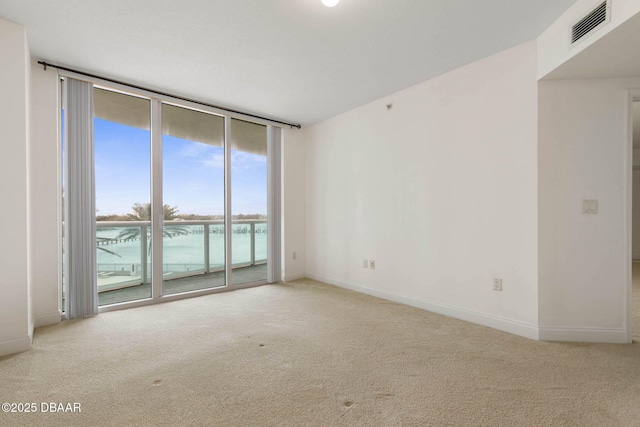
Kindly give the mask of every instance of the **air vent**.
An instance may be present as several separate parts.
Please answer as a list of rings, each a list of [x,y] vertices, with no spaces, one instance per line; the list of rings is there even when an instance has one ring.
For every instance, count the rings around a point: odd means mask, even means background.
[[[604,1],[586,16],[572,27],[571,38],[571,45],[573,45],[603,24],[609,21],[609,13],[610,9],[607,1]]]

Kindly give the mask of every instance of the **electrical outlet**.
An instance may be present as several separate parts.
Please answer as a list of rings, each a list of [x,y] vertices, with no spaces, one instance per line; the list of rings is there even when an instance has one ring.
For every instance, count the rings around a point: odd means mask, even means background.
[[[371,269],[375,269],[376,267],[375,260],[370,260],[369,264],[369,268]]]
[[[365,260],[364,258],[362,267],[365,268],[369,268],[369,262],[366,258]]]
[[[292,258],[293,260],[297,260],[297,253],[294,251],[292,254]]]
[[[493,290],[496,291],[502,291],[502,279],[500,278],[494,278],[493,283]]]

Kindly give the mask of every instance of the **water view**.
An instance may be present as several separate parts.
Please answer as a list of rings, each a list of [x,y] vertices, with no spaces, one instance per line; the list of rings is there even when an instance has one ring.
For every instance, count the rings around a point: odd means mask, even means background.
[[[132,222],[119,222],[117,226],[112,222],[97,222],[97,240],[98,292],[142,284],[142,277],[146,277],[145,283],[150,281],[151,249],[149,227],[148,223]],[[224,226],[221,221],[176,221],[176,224],[166,225],[163,240],[163,280],[170,280],[197,274],[224,271],[225,256],[224,245]],[[232,260],[234,268],[267,263],[267,227],[266,220],[245,220],[232,226]]]

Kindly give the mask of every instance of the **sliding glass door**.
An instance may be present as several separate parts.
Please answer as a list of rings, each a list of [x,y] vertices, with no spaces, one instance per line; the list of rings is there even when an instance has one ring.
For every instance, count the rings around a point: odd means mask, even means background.
[[[162,126],[163,238],[163,295],[167,295],[198,290],[225,286],[225,258],[224,207],[225,184],[224,161],[224,117],[167,104],[162,104]]]
[[[95,180],[93,184],[95,204],[95,245],[97,274],[97,287],[98,303],[101,307],[144,300],[152,302],[190,292],[202,293],[230,286],[257,284],[279,280],[278,249],[272,243],[277,240],[279,214],[272,213],[278,202],[271,199],[279,183],[273,180],[279,169],[270,162],[276,134],[273,127],[223,115],[218,112],[199,108],[190,103],[157,98],[122,87],[94,86],[85,82],[93,99],[84,106],[86,113],[68,125],[89,129],[88,135],[93,134],[93,158],[83,164],[93,165]],[[90,220],[93,208],[84,209]],[[65,261],[65,284],[69,264]]]
[[[106,305],[142,299],[151,298],[151,211],[151,146],[150,123],[150,100],[94,87],[94,159],[95,179],[97,280],[99,305]]]
[[[231,200],[233,224],[232,229],[232,244],[233,284],[235,285],[267,280],[267,126],[257,124],[232,118],[231,123]]]

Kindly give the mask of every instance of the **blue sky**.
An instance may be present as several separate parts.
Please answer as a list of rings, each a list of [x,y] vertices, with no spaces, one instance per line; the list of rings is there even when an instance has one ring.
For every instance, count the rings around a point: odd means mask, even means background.
[[[94,122],[96,191],[96,203],[97,215],[122,214],[131,213],[131,206],[135,203],[150,203],[150,131],[132,127],[96,118]],[[224,211],[224,148],[163,135],[163,204],[178,207],[180,214],[221,215]],[[244,152],[232,150],[232,214],[266,213],[267,173],[266,157]]]

